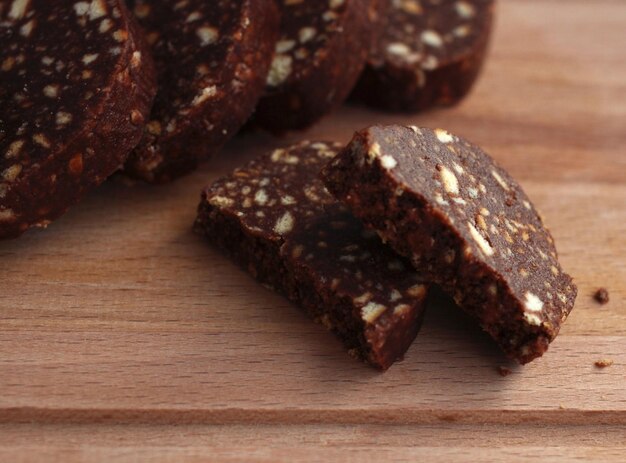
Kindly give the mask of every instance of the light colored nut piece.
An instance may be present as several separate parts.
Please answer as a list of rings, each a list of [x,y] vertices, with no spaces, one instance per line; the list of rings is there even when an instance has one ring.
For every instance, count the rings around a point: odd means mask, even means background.
[[[12,209],[4,209],[0,208],[0,222],[12,222],[16,219],[16,215]]]
[[[449,205],[449,202],[445,200],[441,194],[440,193],[436,193],[434,197],[437,204],[442,205]]]
[[[24,140],[16,140],[9,145],[9,147],[5,153],[5,158],[9,159],[10,158],[17,156],[20,152],[24,145]]]
[[[537,326],[541,325],[541,320],[537,315],[528,313],[524,313],[524,318],[528,324]]]
[[[474,226],[472,223],[468,222],[468,226],[470,234],[481,250],[486,256],[491,256],[494,254],[494,250],[490,244],[480,233]]]
[[[218,40],[219,36],[219,32],[216,28],[207,26],[203,26],[196,30],[196,34],[200,40],[200,43],[203,47],[214,43]]]
[[[403,315],[408,312],[410,311],[411,307],[407,304],[400,304],[394,307],[394,315]]]
[[[5,181],[10,182],[14,181],[19,175],[20,174],[22,170],[22,166],[19,164],[15,164],[5,169],[2,173],[2,177]]]
[[[95,61],[99,56],[99,54],[97,53],[94,53],[90,54],[85,54],[82,59],[82,62],[86,65],[88,65]]]
[[[531,312],[541,312],[543,305],[543,301],[537,296],[528,290],[525,294],[525,298],[524,305],[525,309]]]
[[[472,18],[475,14],[475,10],[474,6],[466,1],[461,0],[461,1],[456,2],[455,7],[457,13],[461,18],[466,19]]]
[[[295,220],[293,216],[290,212],[285,212],[277,221],[273,229],[275,233],[282,235],[288,233],[292,231],[295,223]]]
[[[426,289],[425,285],[421,284],[416,284],[407,289],[407,294],[412,297],[419,298],[420,298],[424,297],[426,293]]]
[[[387,46],[387,52],[392,55],[401,57],[405,57],[412,54],[412,50],[409,46],[404,43],[400,42],[393,42]]]
[[[56,120],[56,125],[61,126],[66,125],[71,122],[72,118],[72,114],[62,111],[60,111],[56,113],[55,121]]]
[[[36,24],[36,20],[31,20],[26,23],[20,28],[20,34],[25,37],[29,37],[31,34]]]
[[[293,49],[296,44],[297,43],[293,40],[288,39],[290,40],[280,40],[276,43],[275,50],[276,53],[285,53]]]
[[[487,225],[485,220],[482,215],[478,214],[477,216],[476,214],[476,223],[481,230],[485,231],[487,230]]]
[[[376,142],[374,142],[370,147],[367,153],[368,162],[371,164],[372,163],[374,159],[379,158],[381,155],[381,149],[380,145]]]
[[[388,170],[390,170],[397,166],[397,161],[392,156],[388,155],[383,155],[381,158],[381,163],[382,167]]]
[[[299,30],[299,40],[301,43],[305,43],[312,39],[317,33],[316,29],[312,27],[304,27]]]
[[[501,186],[507,191],[509,191],[509,186],[499,174],[497,171],[493,170],[491,171],[492,175]]]
[[[186,19],[186,22],[189,23],[196,21],[202,18],[201,12],[195,11],[191,13],[190,13]]]
[[[394,7],[401,9],[408,14],[419,15],[423,13],[423,9],[420,4],[417,0],[397,0],[393,2]]]
[[[234,205],[234,200],[230,198],[218,195],[207,198],[208,199],[208,203],[213,206],[216,207],[230,207]]]
[[[366,304],[370,301],[373,296],[371,292],[366,292],[353,299],[353,303],[358,306],[361,306]]]
[[[28,9],[31,0],[14,0],[12,4],[8,14],[9,18],[16,20],[22,19],[25,15]]]
[[[280,54],[276,54],[272,62],[267,78],[267,85],[275,87],[285,82],[291,73],[293,60],[291,56]]]
[[[438,165],[437,167],[439,171],[440,176],[443,186],[447,193],[452,194],[459,194],[459,188],[458,179],[450,169],[443,165]]]
[[[107,18],[106,18],[101,21],[101,22],[99,26],[99,32],[104,34],[105,33],[109,31],[113,26],[113,24],[111,20]],[[137,11],[137,7],[135,11]]]
[[[254,198],[254,202],[260,206],[264,206],[268,201],[268,196],[265,190],[263,189],[259,189],[255,194]]]
[[[197,106],[210,99],[217,95],[217,87],[215,85],[203,88],[199,94],[195,96],[191,103],[192,106]]]
[[[368,323],[374,323],[386,310],[386,306],[374,302],[370,302],[361,308],[361,313],[362,319]]]
[[[440,48],[443,44],[443,40],[437,32],[433,30],[424,30],[421,35],[421,41],[426,44],[436,48]]]
[[[450,133],[443,129],[438,128],[434,130],[436,136],[441,143],[450,143],[454,141],[454,136],[450,134]]]

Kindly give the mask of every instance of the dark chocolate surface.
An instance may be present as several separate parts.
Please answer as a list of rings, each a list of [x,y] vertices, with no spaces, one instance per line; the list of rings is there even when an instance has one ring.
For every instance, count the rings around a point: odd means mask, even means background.
[[[393,0],[383,30],[382,38],[373,46],[365,71],[354,93],[354,97],[376,107],[393,110],[418,111],[434,105],[448,105],[457,102],[469,91],[477,76],[483,63],[492,27],[494,0]]]
[[[429,281],[440,283],[464,309],[473,314],[509,355],[525,363],[543,354],[573,307],[577,291],[570,276],[564,273],[558,261],[553,239],[527,196],[514,179],[478,147],[441,129],[433,130],[399,126],[375,126],[357,133],[348,147],[324,169],[324,177],[329,190],[369,226],[374,228],[401,254],[411,259],[415,268],[427,275]]]
[[[324,212],[304,222],[304,226],[296,227],[283,246],[281,253],[298,284],[299,299],[314,317],[330,329],[338,332],[341,338],[350,340],[348,346],[364,346],[369,352],[359,356],[368,358],[373,365],[390,366],[408,347],[417,334],[423,314],[423,305],[427,292],[427,287],[406,261],[385,246],[376,234],[368,230],[341,205],[335,203],[328,206]],[[331,303],[336,310],[328,310]]]
[[[377,20],[386,4],[384,0],[346,0],[310,1],[278,0],[282,16],[280,37],[276,45],[276,52],[267,79],[266,95],[261,99],[254,116],[254,124],[277,133],[289,130],[306,128],[345,100],[355,84],[365,64]]]
[[[260,281],[283,293],[307,310],[312,317],[336,333],[353,353],[380,368],[387,368],[403,355],[416,335],[421,322],[427,289],[407,262],[381,243],[375,233],[365,230],[359,222],[331,197],[317,177],[320,168],[340,150],[339,144],[302,142],[289,148],[277,150],[239,169],[205,189],[195,228],[224,249]]]
[[[165,182],[196,168],[197,163],[215,154],[222,145],[234,135],[249,117],[264,89],[265,82],[278,32],[278,12],[272,0],[220,0],[216,1],[188,0],[176,2],[149,0],[130,0],[129,5],[145,30],[154,55],[158,73],[159,89],[151,116],[142,142],[132,155],[126,167],[128,173],[152,182]]]
[[[120,0],[95,0],[78,2],[2,0],[0,4],[0,136],[0,237],[14,237],[33,226],[46,226],[80,198],[87,189],[100,183],[120,167],[139,139],[156,89],[152,60],[134,19]]]

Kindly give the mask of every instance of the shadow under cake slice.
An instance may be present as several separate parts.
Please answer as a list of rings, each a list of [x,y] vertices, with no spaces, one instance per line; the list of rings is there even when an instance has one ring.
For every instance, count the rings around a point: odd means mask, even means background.
[[[451,105],[462,99],[471,89],[483,65],[494,21],[494,0],[393,0],[381,38],[372,48],[366,67],[351,97],[377,108],[399,111],[418,111],[437,105]]]
[[[151,116],[141,143],[134,151],[125,167],[125,172],[132,176],[156,183],[169,181],[195,169],[198,163],[214,155],[247,121],[264,90],[267,75],[278,33],[278,12],[273,0],[218,0],[214,1],[190,0],[180,1],[130,0],[129,5],[145,30],[154,56],[158,73],[159,89]]]
[[[368,230],[331,197],[317,177],[321,167],[338,152],[341,146],[333,143],[304,142],[285,149],[277,150],[252,162],[205,189],[198,211],[195,229],[224,250],[261,282],[277,290],[307,310],[310,316],[335,332],[353,354],[380,369],[385,369],[402,357],[414,339],[421,325],[428,288],[409,264],[384,245],[376,235]]]
[[[148,48],[132,15],[121,0],[99,0],[68,2],[36,0],[0,1],[0,238],[16,237],[31,227],[44,227],[62,214],[91,188],[101,183],[122,166],[130,151],[140,139],[156,89],[155,72]]]
[[[545,352],[573,307],[577,292],[570,276],[561,269],[552,237],[528,198],[516,181],[478,147],[441,129],[432,130],[410,126],[374,126],[356,133],[350,144],[322,170],[327,188],[368,226],[373,229],[400,254],[407,257],[428,281],[439,283],[463,309],[474,316],[507,354],[521,363],[527,363]]]

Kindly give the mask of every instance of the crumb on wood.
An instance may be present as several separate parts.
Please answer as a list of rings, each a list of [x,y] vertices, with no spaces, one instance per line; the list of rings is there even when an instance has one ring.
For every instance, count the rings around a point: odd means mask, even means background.
[[[604,368],[609,367],[614,364],[613,360],[607,359],[600,359],[602,360],[598,360],[594,363],[596,367],[600,368]]]
[[[594,298],[597,302],[601,304],[605,304],[609,302],[609,293],[607,289],[605,288],[599,288],[594,294]]]
[[[500,376],[505,377],[511,374],[512,373],[511,369],[502,366],[498,366],[497,369],[497,370],[500,375]]]

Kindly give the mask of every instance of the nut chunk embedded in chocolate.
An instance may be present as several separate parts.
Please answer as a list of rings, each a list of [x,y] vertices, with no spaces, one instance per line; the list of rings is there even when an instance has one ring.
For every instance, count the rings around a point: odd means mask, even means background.
[[[457,102],[468,93],[476,79],[484,62],[492,28],[494,0],[393,0],[382,37],[373,47],[367,65],[354,92],[354,97],[376,107],[390,110],[417,111],[436,105],[449,105]]]
[[[169,181],[194,169],[198,163],[215,154],[239,129],[248,119],[265,87],[265,79],[271,62],[278,33],[279,22],[278,11],[273,0],[187,0],[183,1],[129,0],[129,5],[146,31],[155,58],[159,79],[159,90],[142,142],[131,156],[126,166],[126,173],[151,182]]]
[[[522,363],[526,363],[543,354],[573,307],[577,291],[570,276],[561,269],[552,237],[521,187],[481,149],[446,131],[397,126],[375,126],[356,133],[350,144],[324,168],[322,175],[329,190],[370,227],[376,230],[400,254],[410,258],[413,264],[428,280],[441,284],[467,312],[473,315],[508,355]]]
[[[88,189],[101,183],[124,163],[130,151],[139,141],[156,89],[153,64],[141,32],[121,0],[59,1],[33,0],[0,0],[0,238],[16,237],[31,227],[45,227],[80,199]]]
[[[216,182],[204,191],[195,228],[223,249],[260,281],[283,293],[290,299],[305,308],[312,317],[337,334],[352,353],[379,368],[385,369],[402,357],[417,334],[421,323],[427,289],[409,263],[400,258],[331,197],[317,177],[321,167],[340,150],[339,144],[304,142],[286,149],[279,149],[235,171],[229,176]]]
[[[308,127],[345,100],[354,86],[365,64],[376,23],[372,19],[379,14],[386,2],[382,0],[299,0],[278,0],[282,16],[279,39],[276,45],[276,52],[267,79],[266,95],[261,99],[254,116],[255,124],[273,132],[281,132]]]

